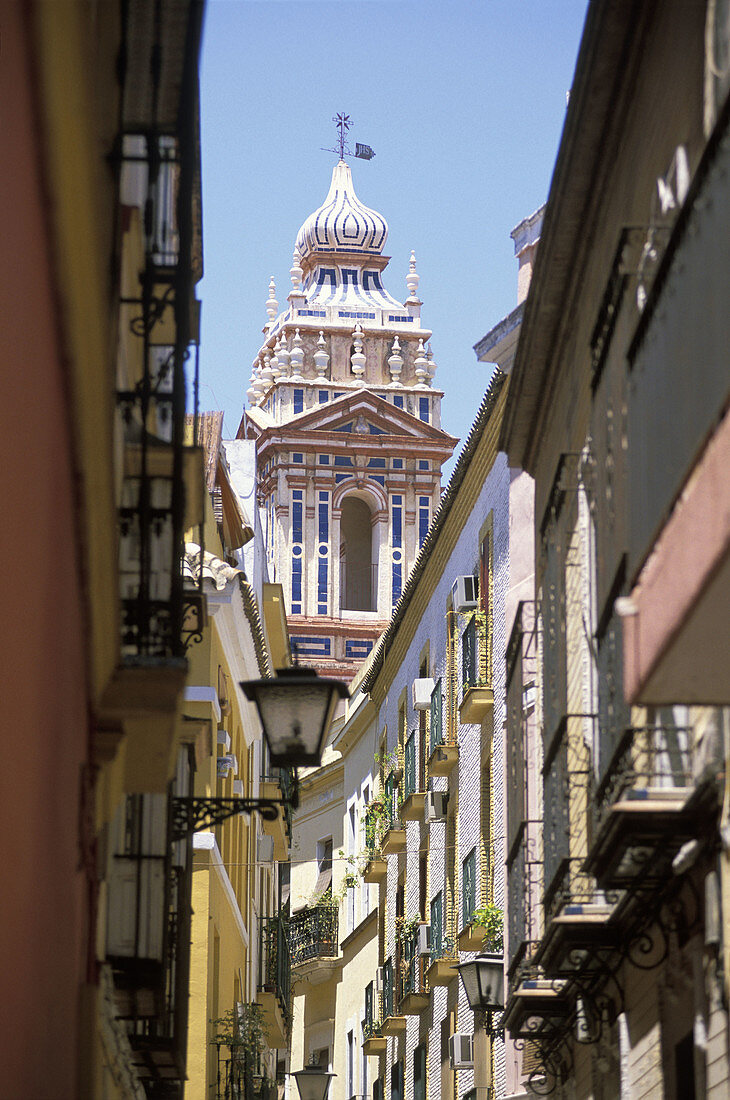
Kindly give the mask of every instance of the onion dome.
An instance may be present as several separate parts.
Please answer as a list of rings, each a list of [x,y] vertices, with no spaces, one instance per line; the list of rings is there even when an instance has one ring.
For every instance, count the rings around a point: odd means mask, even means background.
[[[363,205],[355,195],[350,168],[342,159],[334,168],[330,188],[324,203],[306,219],[299,231],[295,247],[302,261],[316,253],[356,252],[365,255],[382,254],[389,228],[383,216]]]

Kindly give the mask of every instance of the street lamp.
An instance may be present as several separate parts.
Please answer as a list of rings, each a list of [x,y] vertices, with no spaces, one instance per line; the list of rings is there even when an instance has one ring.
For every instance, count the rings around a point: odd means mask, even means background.
[[[338,700],[350,696],[345,683],[319,677],[314,669],[294,667],[278,670],[277,677],[239,683],[245,695],[256,704],[269,750],[271,764],[278,767],[316,766],[320,763],[323,747]],[[173,799],[171,838],[175,841],[183,839],[195,832],[212,827],[237,814],[259,812],[264,819],[274,821],[280,816],[282,807],[297,808],[298,792],[295,775],[291,793],[284,793],[282,798],[214,797],[182,797]]]
[[[491,1096],[492,1074],[491,1044],[497,1031],[492,1026],[492,1012],[502,1010],[504,999],[504,986],[503,957],[501,953],[480,954],[469,961],[457,965],[469,1005],[475,1014],[474,1053],[475,1085],[484,1089],[484,1095]]]
[[[349,697],[347,686],[342,682],[318,676],[314,669],[296,666],[277,670],[277,677],[243,682],[239,684],[247,698],[255,703],[259,714],[272,766],[319,766],[325,741],[336,706],[340,699]]]
[[[503,957],[501,953],[480,954],[469,961],[458,964],[458,968],[470,1008],[475,1011],[490,1011],[502,1009],[504,1005],[504,984]]]
[[[301,1100],[326,1100],[331,1079],[337,1074],[329,1072],[321,1066],[316,1064],[311,1064],[294,1073]]]

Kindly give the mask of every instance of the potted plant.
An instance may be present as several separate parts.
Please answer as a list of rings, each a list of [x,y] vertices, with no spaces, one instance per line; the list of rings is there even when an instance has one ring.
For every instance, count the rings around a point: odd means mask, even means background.
[[[482,949],[489,952],[503,952],[503,911],[494,904],[490,903],[484,906],[475,909],[472,922],[473,926],[483,930]]]

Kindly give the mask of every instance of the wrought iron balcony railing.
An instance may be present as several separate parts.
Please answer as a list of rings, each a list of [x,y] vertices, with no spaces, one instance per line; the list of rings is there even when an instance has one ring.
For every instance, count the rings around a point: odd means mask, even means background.
[[[262,919],[262,929],[261,984],[264,989],[276,994],[284,1017],[288,1019],[290,1015],[291,989],[291,963],[288,934],[285,921],[281,916]]]
[[[594,831],[599,829],[613,806],[620,801],[659,801],[684,797],[691,792],[694,782],[692,754],[692,728],[654,725],[627,729],[620,741],[596,794],[594,822]]]
[[[336,958],[338,954],[338,933],[339,907],[335,904],[310,907],[292,915],[289,921],[289,940],[292,967],[310,960],[320,958]]]
[[[401,799],[398,785],[396,784],[395,773],[391,772],[386,779],[384,787],[384,797],[386,809],[386,828],[391,829],[402,828],[402,823],[400,815],[401,803]]]
[[[418,950],[418,930],[416,929],[404,941],[401,963],[401,973],[399,979],[399,1004],[410,994],[428,994],[429,988],[426,973],[430,955],[421,955]]]

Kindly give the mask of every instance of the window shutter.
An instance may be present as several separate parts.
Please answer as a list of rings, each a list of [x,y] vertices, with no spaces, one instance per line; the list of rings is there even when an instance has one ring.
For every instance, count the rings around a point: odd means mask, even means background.
[[[442,734],[442,703],[441,682],[440,678],[436,683],[431,697],[430,730],[430,753],[433,753],[438,745],[442,744],[443,739]]]

